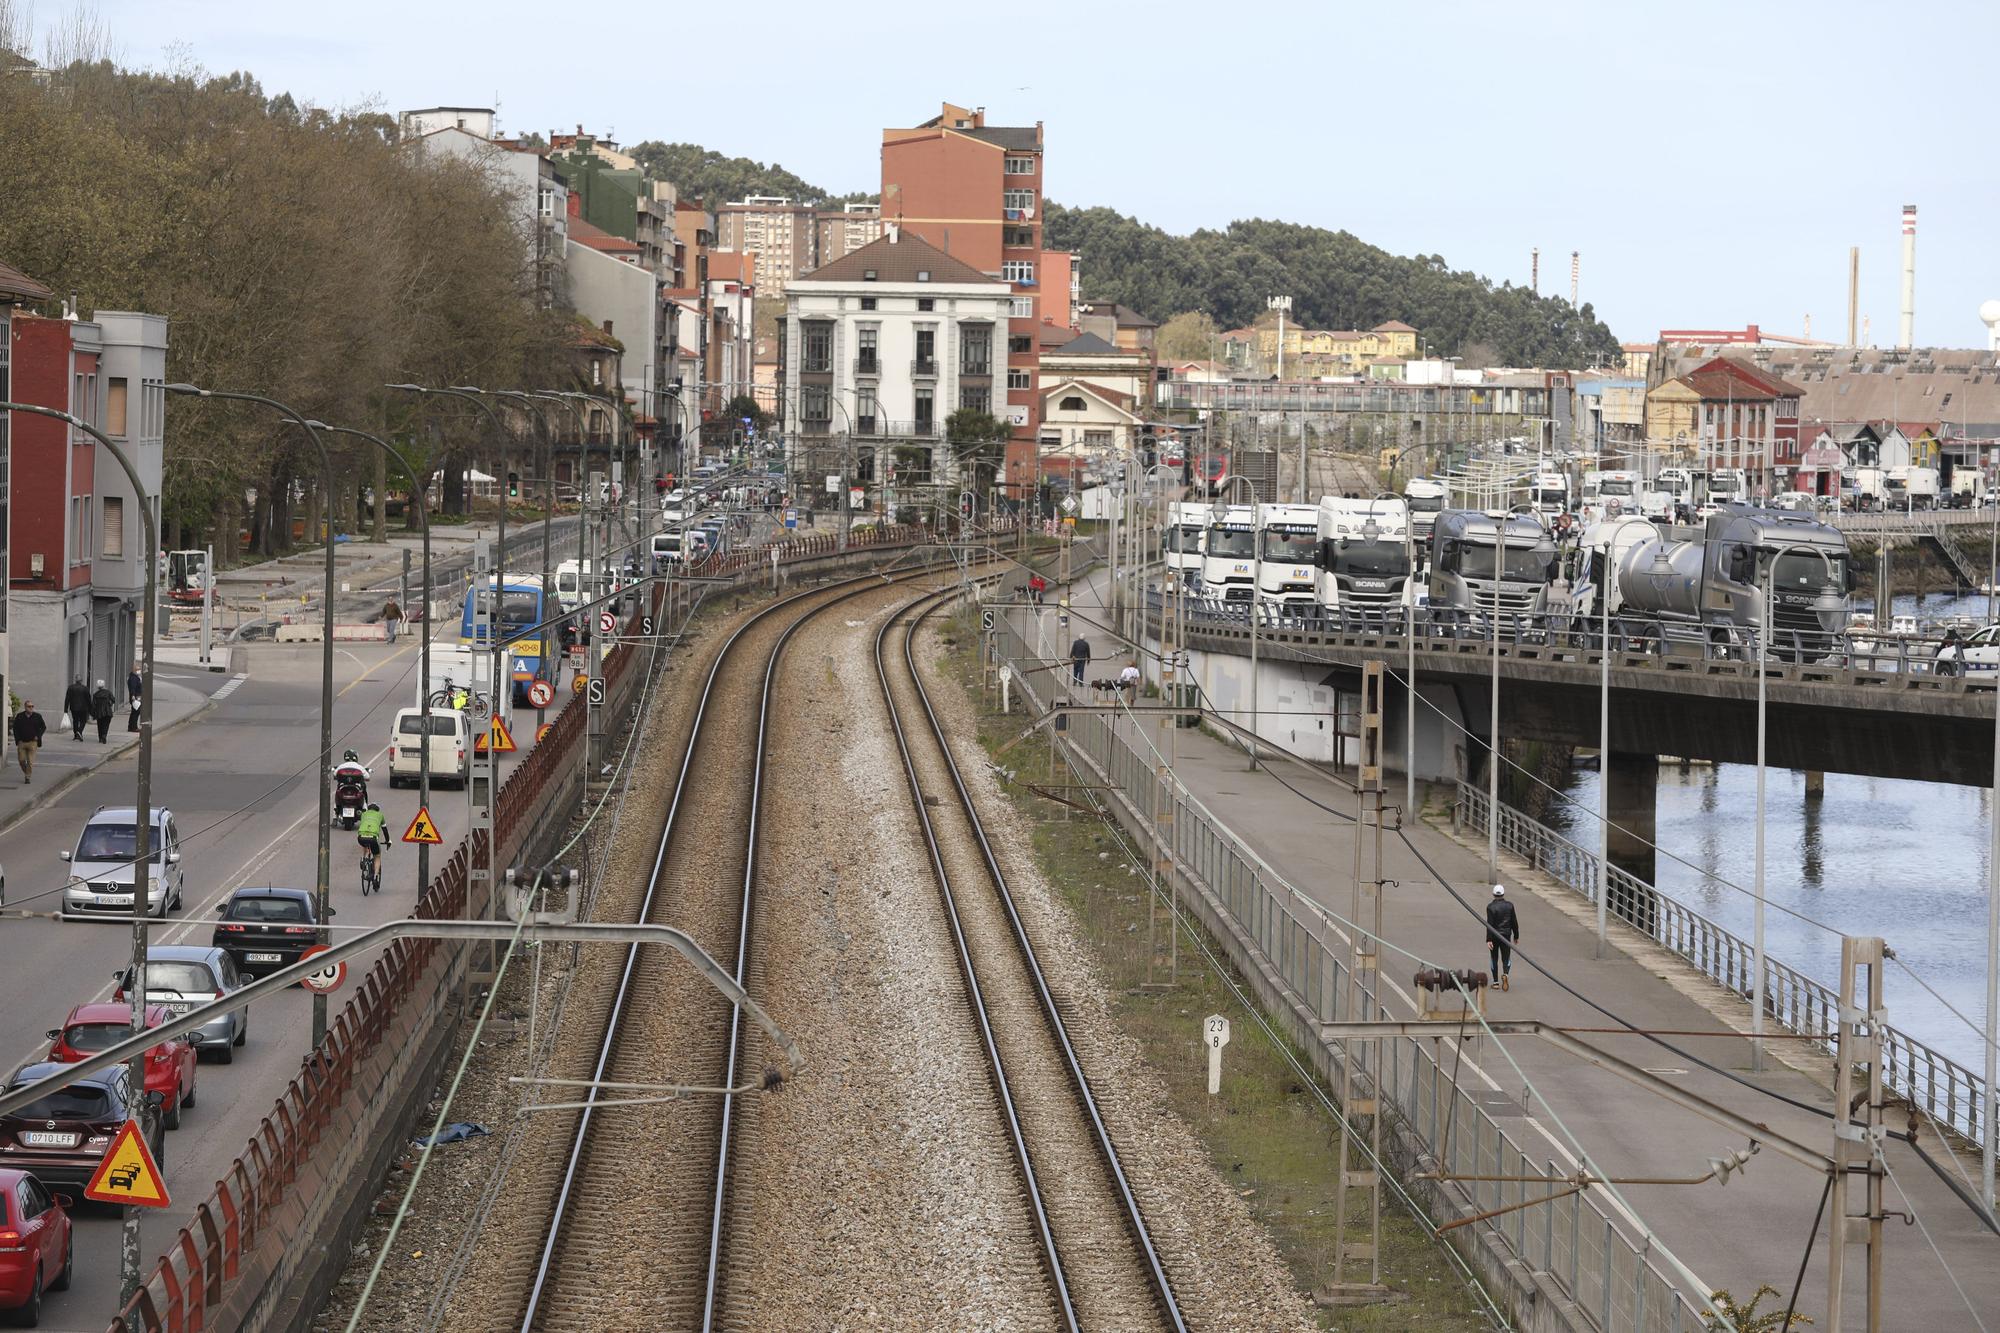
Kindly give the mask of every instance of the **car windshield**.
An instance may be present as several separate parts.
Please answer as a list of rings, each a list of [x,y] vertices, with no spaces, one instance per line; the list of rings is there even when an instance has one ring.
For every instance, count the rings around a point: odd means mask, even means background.
[[[74,1084],[49,1093],[8,1113],[7,1118],[26,1121],[43,1120],[100,1120],[108,1118],[112,1110],[110,1096],[103,1088],[86,1084]],[[13,1083],[10,1091],[27,1086],[29,1081]]]
[[[107,861],[130,861],[136,858],[136,824],[93,823],[84,829],[74,855],[76,861],[90,862]],[[158,862],[160,858],[157,830],[150,849],[150,860]]]
[[[1315,531],[1290,532],[1267,529],[1264,534],[1264,559],[1303,563],[1312,561],[1317,543],[1317,535]]]
[[[1206,553],[1211,556],[1248,558],[1255,552],[1255,532],[1249,528],[1235,529],[1212,527],[1209,531]]]
[[[131,1034],[127,1024],[99,1024],[93,1023],[76,1025],[65,1030],[63,1040],[72,1049],[82,1052],[95,1052],[105,1050]]]
[[[147,963],[147,985],[149,993],[168,992],[187,993],[214,993],[219,990],[216,981],[207,964],[183,961],[154,961]]]
[[[230,902],[227,919],[234,921],[300,923],[308,921],[305,905],[301,900],[287,897],[247,897]]]
[[[398,732],[402,735],[420,735],[424,733],[427,720],[429,734],[435,736],[451,736],[456,734],[457,722],[454,717],[433,715],[426,718],[413,714],[402,717],[398,724]]]
[[[1408,570],[1408,563],[1402,546],[1379,542],[1371,544],[1351,541],[1343,550],[1336,544],[1334,559],[1336,572],[1355,577],[1370,578],[1388,578],[1404,575]]]

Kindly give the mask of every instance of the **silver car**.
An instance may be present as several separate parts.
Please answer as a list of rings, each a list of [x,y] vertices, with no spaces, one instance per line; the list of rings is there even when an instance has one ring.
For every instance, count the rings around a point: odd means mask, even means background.
[[[151,946],[147,953],[147,1000],[179,1016],[242,988],[248,983],[226,951],[210,946]],[[214,1019],[187,1035],[198,1055],[211,1054],[219,1064],[233,1063],[234,1048],[246,1045],[248,1009],[238,1009]],[[122,1002],[129,998],[130,969],[120,969],[112,974],[116,985],[113,1000]]]
[[[62,914],[79,916],[97,914],[132,915],[135,890],[137,815],[136,807],[100,807],[92,814],[81,831],[75,849],[60,852],[61,859],[70,863],[71,874],[63,893]],[[164,919],[169,911],[181,907],[182,882],[181,853],[177,825],[171,810],[160,806],[151,810],[150,861],[148,914]]]

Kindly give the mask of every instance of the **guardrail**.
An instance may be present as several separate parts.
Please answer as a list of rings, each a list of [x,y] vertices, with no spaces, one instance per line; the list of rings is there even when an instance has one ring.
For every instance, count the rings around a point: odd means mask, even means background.
[[[108,1327],[111,1333],[189,1333],[215,1327],[236,1327],[276,1275],[295,1271],[318,1257],[314,1247],[299,1244],[331,1209],[365,1207],[351,1180],[369,1156],[399,1147],[362,1120],[389,1100],[384,1089],[404,1089],[422,1074],[422,1054],[443,1039],[435,1017],[448,1005],[467,951],[444,948],[438,940],[407,940],[390,945],[354,987],[353,995],[238,1157]],[[509,775],[495,802],[496,864],[508,864],[537,828],[564,775],[576,771],[574,748],[586,725],[584,708],[565,708],[547,735]],[[491,913],[484,891],[474,902],[470,866],[485,862],[484,841],[464,839],[418,901],[416,916],[445,919]],[[615,646],[598,670],[615,691],[633,674],[646,607],[640,607],[625,624],[629,638]],[[850,544],[850,548],[887,547],[928,539],[928,531],[911,525]],[[776,544],[788,563],[830,554],[831,537],[825,549],[809,540]],[[745,571],[768,558],[768,547],[740,553]],[[650,610],[657,617],[662,588],[655,583]]]
[[[1683,958],[1709,979],[1747,1001],[1754,992],[1754,949],[1749,942],[1615,865],[1607,871],[1606,911]],[[1967,1067],[1907,1034],[1883,1025],[1886,1086],[1944,1128],[1977,1145],[1980,1139],[1984,1081]],[[1596,900],[1598,855],[1503,804],[1496,844],[1594,904]],[[1766,1011],[1778,1025],[1811,1038],[1826,1052],[1832,1053],[1838,1022],[1838,996],[1831,988],[1765,954]],[[1487,830],[1486,792],[1462,783],[1457,787],[1462,823],[1479,832]]]
[[[1082,780],[1108,787],[1118,821],[1167,857],[1205,923],[1275,1017],[1333,1084],[1343,1053],[1320,1039],[1318,1023],[1348,1018],[1350,938],[1325,910],[1281,875],[1112,720],[1101,714],[1074,714],[1052,735],[1088,773]],[[1562,1326],[1653,1333],[1679,1333],[1704,1326],[1693,1302],[1585,1191],[1501,1216],[1488,1226],[1457,1231],[1496,1285],[1514,1289],[1517,1309],[1536,1308],[1538,1327]],[[1454,1173],[1511,1177],[1500,1182],[1408,1182],[1410,1189],[1446,1215],[1465,1216],[1554,1194],[1568,1181],[1553,1160],[1532,1158],[1435,1055],[1436,1039],[1400,1038],[1381,1040],[1381,1065],[1362,1074],[1395,1109],[1384,1135],[1398,1140],[1398,1163],[1407,1169],[1420,1159]],[[1000,616],[994,630],[999,658],[1013,666],[1013,688],[1041,712],[1052,702],[1058,673],[1032,651],[1011,614]]]

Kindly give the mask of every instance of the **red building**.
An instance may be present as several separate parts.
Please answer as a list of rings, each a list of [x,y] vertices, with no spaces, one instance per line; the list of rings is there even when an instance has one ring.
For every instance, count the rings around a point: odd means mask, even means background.
[[[93,662],[92,590],[95,444],[89,435],[46,417],[13,413],[11,436],[10,535],[8,553],[11,675],[19,693],[56,702],[70,680],[104,675],[110,668]],[[16,314],[10,327],[11,390],[16,400],[66,411],[101,428],[104,422],[100,380],[101,332],[96,323]]]
[[[1713,466],[1742,468],[1752,477],[1754,491],[1768,495],[1789,488],[1789,479],[1803,461],[1799,413],[1803,389],[1736,359],[1715,357],[1681,378],[1699,395],[1699,431]],[[1767,483],[1762,473],[1767,457],[1773,472]]]

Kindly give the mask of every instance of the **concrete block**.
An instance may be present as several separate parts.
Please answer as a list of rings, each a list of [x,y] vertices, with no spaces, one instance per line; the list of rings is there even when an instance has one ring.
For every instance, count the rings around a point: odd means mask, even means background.
[[[384,641],[386,637],[386,629],[380,624],[335,624],[334,629],[334,641]]]
[[[278,626],[275,635],[275,643],[315,643],[324,641],[323,627],[319,625],[289,624]]]

